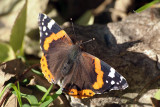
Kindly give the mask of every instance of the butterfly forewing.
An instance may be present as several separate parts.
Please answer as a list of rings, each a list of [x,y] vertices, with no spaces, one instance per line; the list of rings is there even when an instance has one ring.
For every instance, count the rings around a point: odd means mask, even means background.
[[[44,14],[39,14],[39,21],[40,37],[40,44],[43,52],[50,50],[48,49],[50,48],[54,48],[59,46],[57,45],[68,45],[68,44],[72,45],[72,41],[71,40],[64,30],[62,30],[58,24],[53,20],[46,15]]]
[[[49,82],[53,82],[56,83],[61,77],[60,69],[63,65],[63,64],[67,58],[67,56],[69,53],[69,51],[73,44],[71,40],[64,30],[62,30],[56,22],[48,17],[44,14],[39,14],[39,20],[40,38],[40,42],[41,48],[43,52],[43,55],[41,59],[41,65],[42,71],[44,75],[47,79]]]

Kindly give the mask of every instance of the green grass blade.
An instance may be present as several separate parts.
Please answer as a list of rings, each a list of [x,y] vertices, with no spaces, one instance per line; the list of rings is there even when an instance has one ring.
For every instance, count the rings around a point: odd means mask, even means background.
[[[51,85],[47,91],[42,98],[39,103],[40,105],[43,101],[44,102],[45,99],[51,90],[53,86],[53,84],[51,84]]]
[[[32,107],[28,104],[23,104],[22,107]]]
[[[11,46],[5,43],[0,43],[0,52],[1,50],[0,55],[0,63],[3,62],[10,60],[15,59],[15,54]]]
[[[22,107],[22,103],[20,90],[19,81],[17,82],[17,86],[16,89],[17,87],[17,92],[18,100]]]
[[[141,12],[146,9],[159,2],[160,2],[160,0],[155,0],[151,2],[146,4],[146,5],[143,6],[136,10],[137,14],[139,12]]]
[[[23,98],[27,99],[31,106],[39,106],[37,98],[33,95],[29,95],[21,93],[20,93],[22,98]],[[17,95],[16,91],[11,92],[16,95]]]
[[[53,100],[54,99],[50,96],[49,96],[47,101],[43,102],[39,107],[47,107]]]
[[[52,102],[60,95],[62,94],[62,89],[60,88],[54,95],[50,96],[49,95],[49,99],[41,104],[40,107],[46,107],[47,106]]]
[[[23,41],[25,33],[26,26],[26,22],[27,6],[27,0],[26,1],[23,7],[19,13],[12,28],[11,34],[10,37],[10,44],[12,47],[17,56],[23,56]]]
[[[32,107],[33,106],[38,106],[39,105],[38,102],[37,98],[33,95],[21,94],[22,96],[22,98],[26,98]]]
[[[9,86],[8,88],[13,88],[15,90],[11,92],[16,95],[18,100],[18,102],[20,106],[21,107],[22,107],[22,102],[21,97],[20,93],[21,94],[19,89],[18,91],[18,88],[14,85],[16,84],[11,83],[6,86],[10,85]],[[17,85],[19,84],[17,81]],[[18,86],[18,87],[19,87],[20,86]]]
[[[0,100],[2,96],[3,95],[7,88],[11,88],[13,86],[11,85],[15,85],[13,83],[9,83],[9,85],[8,83],[6,87],[3,87],[5,88],[1,91],[0,96]]]
[[[45,93],[47,92],[47,89],[45,87],[38,85],[36,85],[36,88]]]
[[[13,83],[12,87],[16,93],[16,94],[18,101],[20,107],[22,107],[22,103],[20,90],[18,90],[18,89]],[[19,86],[19,82],[17,82],[18,88]]]
[[[34,69],[31,69],[31,71],[38,75],[43,76],[42,72],[39,71]]]

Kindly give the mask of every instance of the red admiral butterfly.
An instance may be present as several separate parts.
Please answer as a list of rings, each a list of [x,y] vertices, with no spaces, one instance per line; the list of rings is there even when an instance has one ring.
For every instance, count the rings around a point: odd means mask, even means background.
[[[42,71],[45,77],[50,83],[54,83],[55,84],[60,83],[61,86],[64,92],[68,94],[77,98],[87,98],[92,96],[96,94],[100,94],[111,90],[117,90],[124,89],[128,87],[128,85],[124,77],[117,72],[116,72],[114,68],[113,68],[103,61],[96,57],[88,53],[81,51],[80,47],[82,43],[80,42],[73,44],[72,40],[70,38],[66,33],[65,31],[61,29],[59,25],[53,20],[46,15],[44,14],[40,14],[39,17],[40,40],[40,42],[41,48],[43,52],[43,55],[40,62]]]

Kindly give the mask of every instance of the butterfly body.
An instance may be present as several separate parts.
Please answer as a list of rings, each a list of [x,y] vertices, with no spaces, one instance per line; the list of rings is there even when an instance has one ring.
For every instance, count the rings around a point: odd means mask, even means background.
[[[80,44],[75,44],[77,45],[73,45],[69,51],[68,57],[66,59],[62,66],[62,67],[61,71],[63,76],[67,75],[71,70],[73,66],[75,61],[77,60],[81,53],[80,46]]]
[[[61,29],[57,23],[53,20],[48,17],[44,14],[39,14],[39,18],[40,40],[41,48],[43,52],[43,55],[41,59],[41,64],[42,72],[47,80],[51,83],[57,84],[58,82],[61,87],[62,87],[64,92],[68,94],[77,98],[87,98],[92,96],[96,94],[107,92],[111,90],[119,90],[124,89],[128,87],[128,85],[124,77],[117,72],[116,72],[114,68],[113,68],[103,61],[96,57],[88,53],[81,51],[81,46],[82,42],[77,42],[75,45],[65,31]]]

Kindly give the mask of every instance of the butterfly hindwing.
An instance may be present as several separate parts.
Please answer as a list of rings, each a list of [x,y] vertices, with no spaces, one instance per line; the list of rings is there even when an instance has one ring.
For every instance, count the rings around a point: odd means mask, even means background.
[[[114,68],[113,68],[103,61],[96,57],[89,54],[85,52],[82,52],[77,61],[75,61],[74,65],[72,70],[74,71],[74,77],[72,73],[64,78],[64,87],[65,85],[64,92],[65,90],[68,94],[78,98],[86,98],[92,96],[96,94],[99,94],[110,91],[111,90],[119,90],[124,89],[128,87],[128,85],[124,77],[114,70]],[[68,82],[71,81],[71,80],[67,81],[71,76],[72,78],[72,82],[73,83]]]

